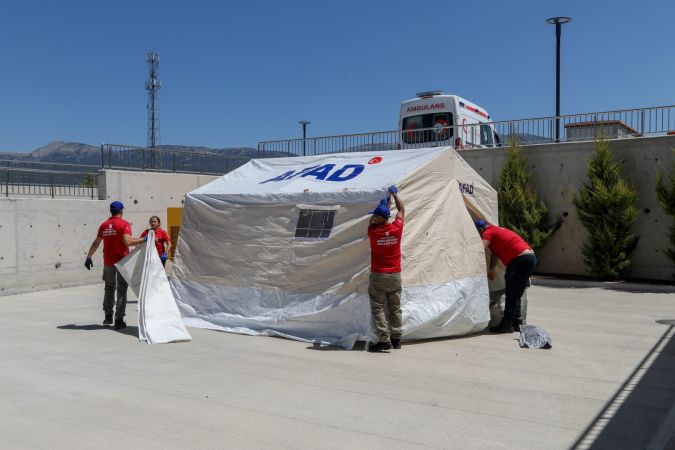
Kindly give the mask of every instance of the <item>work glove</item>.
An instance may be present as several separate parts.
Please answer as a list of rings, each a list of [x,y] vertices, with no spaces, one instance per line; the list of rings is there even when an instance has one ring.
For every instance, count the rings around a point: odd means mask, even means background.
[[[92,266],[93,268],[93,263],[91,258],[89,257],[87,257],[84,264],[87,269],[87,270],[91,270]]]
[[[398,193],[398,189],[397,189],[396,185],[391,185],[388,189],[388,190],[391,194]]]
[[[167,252],[164,252],[160,257],[161,261],[166,261],[168,259],[168,255]]]

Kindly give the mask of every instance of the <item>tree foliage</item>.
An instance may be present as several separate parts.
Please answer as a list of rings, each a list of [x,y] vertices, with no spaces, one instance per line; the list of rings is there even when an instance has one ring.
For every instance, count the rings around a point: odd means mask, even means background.
[[[589,182],[584,184],[580,192],[573,199],[579,218],[589,235],[582,248],[585,263],[592,275],[604,280],[616,280],[624,277],[630,266],[630,256],[637,244],[638,238],[631,233],[631,229],[637,218],[638,212],[636,205],[637,193],[622,176],[618,165],[613,162],[609,141],[603,135],[595,139],[595,148],[587,164],[587,171]]]
[[[93,175],[87,174],[80,183],[80,187],[86,188],[90,188],[98,186],[97,185],[96,179]]]
[[[543,247],[553,234],[560,226],[562,222],[560,217],[552,224],[549,219],[549,209],[545,203],[539,200],[536,192],[532,186],[526,160],[522,155],[520,146],[517,138],[511,138],[509,142],[506,161],[500,172],[498,189],[499,217],[500,225],[517,233],[535,249]]]
[[[669,236],[670,247],[664,250],[669,259],[675,264],[675,162],[673,162],[671,172],[665,180],[663,172],[660,168],[657,171],[656,192],[659,203],[666,213],[674,217],[674,223],[669,227],[668,238]]]

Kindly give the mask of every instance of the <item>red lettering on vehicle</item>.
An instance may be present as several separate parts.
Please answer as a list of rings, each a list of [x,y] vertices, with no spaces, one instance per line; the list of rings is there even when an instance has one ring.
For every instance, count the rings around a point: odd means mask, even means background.
[[[368,162],[369,166],[371,164],[376,164],[382,161],[382,158],[378,156],[374,157],[370,160]]]
[[[427,110],[440,109],[444,109],[446,104],[442,103],[436,103],[434,104],[424,105],[420,105],[408,107],[407,112],[415,112]]]

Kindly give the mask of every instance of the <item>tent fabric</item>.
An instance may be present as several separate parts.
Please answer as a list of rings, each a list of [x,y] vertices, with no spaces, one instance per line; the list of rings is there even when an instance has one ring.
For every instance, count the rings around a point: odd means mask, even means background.
[[[139,340],[152,344],[186,341],[190,341],[191,337],[184,326],[163,267],[154,243],[154,230],[149,230],[147,240],[115,265],[138,298],[138,322]]]
[[[496,192],[465,164],[451,147],[380,152],[366,152],[255,160],[186,195],[171,285],[185,325],[255,335],[277,335],[308,341],[351,347],[356,340],[373,338],[367,289],[370,266],[370,252],[367,231],[371,211],[387,193],[387,187],[395,182],[407,209],[402,244],[402,299],[404,340],[461,335],[482,331],[490,319],[484,248],[463,200],[467,196],[484,217],[497,217]],[[322,238],[299,238],[300,223],[307,211],[330,211],[334,221],[329,235]]]

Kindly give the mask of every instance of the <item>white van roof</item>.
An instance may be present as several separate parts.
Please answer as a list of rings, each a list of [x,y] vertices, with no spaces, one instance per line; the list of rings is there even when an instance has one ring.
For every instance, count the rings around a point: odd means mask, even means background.
[[[489,120],[490,116],[485,109],[474,103],[464,98],[454,94],[445,94],[441,91],[429,91],[418,93],[416,98],[403,101],[401,104],[402,117],[404,105],[421,101],[422,100],[426,100],[431,98],[448,100],[457,103],[459,108],[464,108]]]

